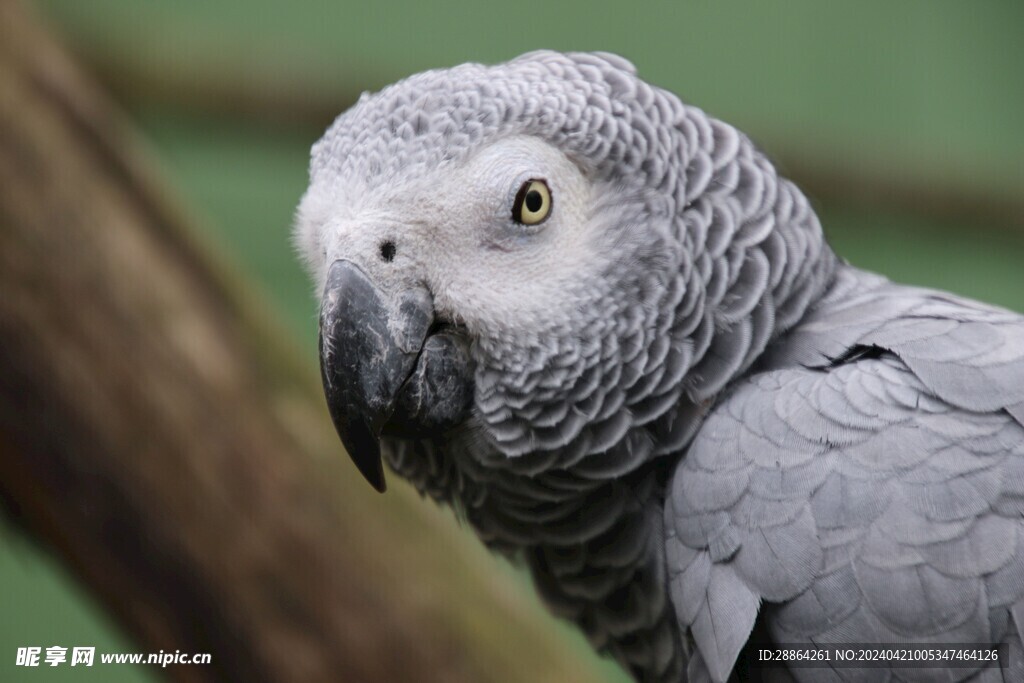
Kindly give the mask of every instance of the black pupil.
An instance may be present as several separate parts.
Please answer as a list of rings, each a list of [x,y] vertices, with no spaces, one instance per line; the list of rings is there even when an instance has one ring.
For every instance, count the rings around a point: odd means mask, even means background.
[[[530,190],[525,197],[525,207],[531,212],[537,212],[543,207],[543,198],[540,192],[536,190]]]

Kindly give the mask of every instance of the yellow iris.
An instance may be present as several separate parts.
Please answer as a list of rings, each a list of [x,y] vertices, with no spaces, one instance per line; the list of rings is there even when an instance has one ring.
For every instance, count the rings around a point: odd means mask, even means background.
[[[545,181],[540,179],[532,179],[523,183],[516,196],[513,208],[513,218],[516,222],[526,225],[536,225],[546,219],[550,213],[552,205],[551,193]]]

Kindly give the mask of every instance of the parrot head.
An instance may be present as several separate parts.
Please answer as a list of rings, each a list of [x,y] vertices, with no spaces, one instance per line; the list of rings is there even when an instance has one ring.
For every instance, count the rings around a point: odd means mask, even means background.
[[[708,296],[724,297],[727,288],[750,281],[757,292],[741,292],[744,305],[765,291],[767,267],[726,251],[734,234],[750,230],[745,247],[764,239],[764,225],[744,228],[743,216],[770,213],[772,188],[747,177],[761,173],[758,158],[739,165],[742,135],[639,79],[630,63],[612,54],[536,52],[496,66],[472,64],[418,74],[361,99],[335,121],[311,152],[310,183],[297,211],[295,239],[320,291],[320,361],[326,398],[340,438],[363,475],[379,490],[385,489],[379,440],[384,436],[423,437],[470,425],[476,436],[504,458],[562,451],[584,434],[589,453],[620,441],[629,426],[658,418],[687,388],[681,380],[716,330],[731,322],[702,314]],[[728,202],[703,201],[722,186],[721,171],[727,169]],[[732,219],[733,229],[716,233],[707,226]],[[731,259],[731,271],[720,273],[714,264]]]

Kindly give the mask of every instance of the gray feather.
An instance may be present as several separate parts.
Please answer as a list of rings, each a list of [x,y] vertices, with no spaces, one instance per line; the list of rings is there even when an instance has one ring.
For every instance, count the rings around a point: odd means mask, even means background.
[[[746,642],[755,621],[760,601],[756,594],[752,591],[728,568],[712,569],[705,591],[703,603],[697,612],[691,627],[692,633],[713,681],[722,682],[728,678],[737,655]]]

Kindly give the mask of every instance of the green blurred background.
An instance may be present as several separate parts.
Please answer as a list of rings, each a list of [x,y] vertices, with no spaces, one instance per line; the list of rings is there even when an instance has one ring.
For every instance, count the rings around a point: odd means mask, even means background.
[[[38,0],[35,7],[132,116],[172,185],[203,228],[260,286],[266,301],[312,352],[315,337],[313,297],[288,243],[292,212],[305,186],[308,149],[329,122],[362,90],[375,89],[412,72],[469,61],[499,62],[534,48],[615,51],[633,60],[643,77],[745,130],[809,191],[836,251],[854,263],[903,281],[940,287],[1024,311],[1024,71],[1024,3],[1006,2],[737,2],[481,2],[380,0],[376,3],[248,0]],[[15,668],[17,646],[94,645],[101,651],[133,651],[136,647],[66,573],[35,546],[0,526],[0,680],[154,681],[153,668],[124,666]],[[579,639],[567,634],[567,646],[586,650]],[[607,680],[624,680],[610,664]]]

